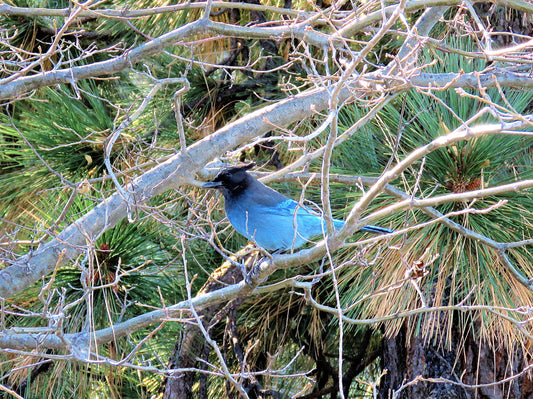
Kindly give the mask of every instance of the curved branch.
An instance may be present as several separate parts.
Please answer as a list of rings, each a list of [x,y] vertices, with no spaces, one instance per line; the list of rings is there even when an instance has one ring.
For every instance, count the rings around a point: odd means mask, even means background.
[[[96,63],[64,69],[52,70],[29,76],[22,76],[14,78],[15,74],[0,81],[0,100],[13,99],[20,95],[39,88],[60,84],[66,84],[89,78],[110,75],[120,72],[138,63],[145,58],[157,54],[183,40],[197,35],[211,33],[224,35],[230,37],[237,37],[257,39],[269,39],[273,37],[282,38],[296,38],[322,48],[329,46],[329,35],[324,34],[311,30],[303,23],[287,27],[280,27],[268,28],[235,26],[203,19],[199,19],[174,30],[124,53],[120,56]]]
[[[156,7],[145,9],[95,9],[93,10],[86,8],[76,16],[79,18],[104,18],[131,19],[191,9],[203,9],[207,6],[208,2],[202,1],[197,2],[188,2],[166,6]],[[71,13],[71,8],[66,8],[58,9],[33,7],[29,8],[12,6],[5,4],[0,4],[0,14],[5,15],[31,17],[68,17]],[[212,9],[239,9],[259,11],[267,11],[275,13],[293,16],[308,16],[314,14],[313,13],[291,9],[240,2],[236,2],[212,1]]]
[[[148,327],[170,318],[179,318],[193,307],[198,310],[247,295],[253,290],[244,281],[207,294],[197,296],[190,300],[185,300],[164,309],[156,310],[131,318],[124,322],[96,331],[64,334],[58,337],[53,330],[46,334],[42,332],[30,333],[19,333],[8,330],[0,333],[0,348],[7,348],[15,350],[42,349],[44,348],[57,350],[70,348],[79,358],[88,358],[90,351],[89,343],[100,345],[130,334],[135,331]]]
[[[344,227],[327,237],[327,242],[321,241],[311,248],[302,250],[297,253],[280,255],[275,256],[272,263],[264,263],[265,270],[261,270],[259,274],[266,277],[277,268],[289,268],[309,263],[321,257],[326,253],[326,249],[335,250],[341,247],[344,241],[365,224],[361,218],[363,212],[374,198],[385,190],[386,186],[397,178],[407,168],[415,162],[438,148],[450,145],[458,141],[491,134],[497,134],[506,131],[520,129],[531,124],[533,120],[533,115],[529,115],[520,121],[496,124],[488,124],[471,127],[462,127],[449,134],[438,137],[426,145],[416,149],[389,171],[385,172],[370,188],[353,207],[348,216]],[[531,288],[531,282],[526,285]]]

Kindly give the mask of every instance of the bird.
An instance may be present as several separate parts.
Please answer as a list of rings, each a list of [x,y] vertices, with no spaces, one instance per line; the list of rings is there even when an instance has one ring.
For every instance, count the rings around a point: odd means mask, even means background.
[[[318,214],[311,211],[296,201],[287,197],[275,190],[266,186],[250,175],[247,171],[256,165],[252,163],[247,165],[222,168],[212,181],[204,183],[201,187],[215,189],[221,192],[224,198],[226,215],[235,230],[265,250],[276,253],[286,252],[299,248],[316,236],[324,235],[327,230],[325,219]],[[360,230],[376,233],[392,233],[393,230],[376,226],[366,225]],[[333,219],[334,228],[338,231],[344,224],[343,220]]]

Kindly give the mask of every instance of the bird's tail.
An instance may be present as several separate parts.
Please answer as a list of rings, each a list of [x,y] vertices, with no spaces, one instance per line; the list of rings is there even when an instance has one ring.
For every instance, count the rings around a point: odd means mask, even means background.
[[[393,233],[394,231],[389,229],[377,226],[371,225],[367,225],[363,227],[362,226],[361,231],[363,231],[381,234]]]
[[[384,234],[393,233],[394,231],[389,229],[377,226],[371,225],[367,225],[363,227],[359,230],[378,234]],[[333,219],[334,225],[336,230],[342,228],[345,222],[346,221],[335,219]]]

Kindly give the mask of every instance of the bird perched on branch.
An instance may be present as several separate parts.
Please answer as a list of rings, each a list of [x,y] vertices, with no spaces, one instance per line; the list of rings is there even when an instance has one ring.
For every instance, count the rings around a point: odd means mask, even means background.
[[[266,186],[247,173],[254,165],[253,163],[242,167],[232,167],[221,170],[212,181],[206,183],[201,187],[218,189],[223,195],[225,200],[225,209],[227,217],[235,230],[266,250],[281,252],[301,247],[313,237],[323,235],[327,230],[324,218],[302,206],[297,202]],[[367,225],[360,230],[376,233],[391,233],[392,230],[371,225]],[[345,223],[341,220],[333,219],[335,229],[340,229]]]

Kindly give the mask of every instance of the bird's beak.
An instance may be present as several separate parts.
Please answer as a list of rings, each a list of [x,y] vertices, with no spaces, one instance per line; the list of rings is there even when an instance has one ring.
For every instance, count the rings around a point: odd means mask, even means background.
[[[210,181],[212,182],[207,182],[202,185],[203,188],[218,188],[222,186],[221,182],[220,182]]]

